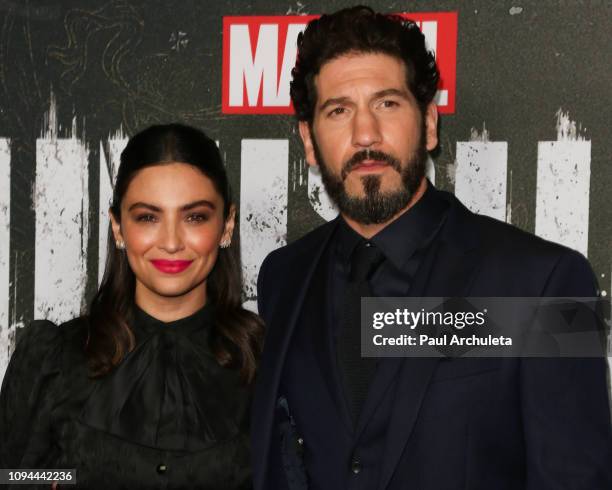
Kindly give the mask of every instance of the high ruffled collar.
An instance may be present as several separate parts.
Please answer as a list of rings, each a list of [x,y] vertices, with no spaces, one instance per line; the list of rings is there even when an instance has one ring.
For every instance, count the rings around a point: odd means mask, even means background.
[[[158,333],[159,329],[168,329],[173,332],[188,335],[196,331],[209,328],[212,324],[213,310],[212,304],[208,303],[193,314],[177,320],[169,322],[164,322],[150,315],[139,307],[135,305],[134,314],[134,320],[132,328],[145,334],[153,334]]]
[[[98,380],[81,413],[81,420],[84,424],[128,441],[150,447],[169,450],[190,451],[202,450],[238,434],[248,417],[248,395],[236,371],[221,367],[211,353],[208,340],[213,321],[212,307],[207,306],[190,316],[170,323],[161,322],[139,309],[135,311],[133,327],[137,340],[136,348],[108,375]]]

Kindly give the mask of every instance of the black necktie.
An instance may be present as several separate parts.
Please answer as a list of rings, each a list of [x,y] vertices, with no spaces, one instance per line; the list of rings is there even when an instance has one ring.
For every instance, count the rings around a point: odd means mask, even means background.
[[[370,380],[376,368],[376,360],[372,358],[361,358],[360,318],[361,308],[361,297],[372,296],[368,281],[385,256],[371,243],[363,241],[357,245],[351,256],[351,266],[350,277],[344,300],[344,317],[337,343],[337,353],[339,365],[345,387],[345,391],[355,422],[357,421],[363,404],[366,398]]]

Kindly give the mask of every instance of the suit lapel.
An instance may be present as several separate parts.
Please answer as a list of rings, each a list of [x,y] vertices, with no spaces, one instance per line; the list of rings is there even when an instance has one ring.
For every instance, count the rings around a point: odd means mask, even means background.
[[[480,257],[475,233],[471,234],[468,224],[464,222],[467,212],[459,202],[452,198],[451,209],[442,230],[427,254],[411,289],[411,296],[418,297],[467,296],[472,281],[476,274]],[[440,358],[406,358],[404,359],[387,359],[383,361],[400,361],[397,391],[389,422],[389,428],[382,459],[381,476],[379,490],[386,488],[400,459],[412,432],[431,378]]]
[[[322,261],[328,262],[323,259],[320,264],[319,270],[315,273],[310,291],[312,296],[310,300],[315,302],[307,313],[310,323],[313,327],[311,331],[311,337],[317,362],[331,398],[339,413],[348,434],[352,434],[354,430],[350,411],[346,398],[336,359],[336,354],[332,328],[332,306],[329,301],[332,293],[329,289],[328,264]]]
[[[268,332],[257,378],[256,395],[253,405],[252,416],[252,431],[261,453],[253,455],[254,464],[258,464],[267,469],[271,436],[274,430],[274,420],[278,390],[286,354],[298,320],[304,306],[304,301],[316,268],[335,228],[336,222],[327,223],[315,240],[311,240],[300,254],[304,260],[295,260],[290,265],[291,269],[284,272],[290,275],[291,279],[277,278],[282,289],[276,298],[275,307],[266,319]],[[254,488],[263,489],[265,476],[264,472],[255,472]]]

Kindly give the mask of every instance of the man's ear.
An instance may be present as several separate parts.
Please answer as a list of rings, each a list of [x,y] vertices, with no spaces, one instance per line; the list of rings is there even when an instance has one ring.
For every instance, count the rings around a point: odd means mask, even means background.
[[[427,107],[424,115],[426,128],[425,134],[426,142],[426,147],[428,151],[431,151],[437,147],[438,143],[437,129],[438,121],[438,115],[437,106],[433,101]]]
[[[318,165],[315,154],[313,141],[311,131],[311,127],[307,121],[299,121],[298,125],[299,129],[300,136],[302,140],[304,148],[305,155],[305,159],[308,164],[312,166]]]
[[[115,243],[124,243],[124,240],[122,235],[121,230],[120,224],[115,217],[111,209],[110,208],[108,212],[110,220],[113,234],[115,241]]]

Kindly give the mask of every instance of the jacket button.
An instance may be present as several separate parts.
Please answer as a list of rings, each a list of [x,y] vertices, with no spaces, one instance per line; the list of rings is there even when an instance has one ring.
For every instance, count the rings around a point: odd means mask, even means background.
[[[167,471],[167,467],[166,465],[162,463],[163,464],[159,464],[156,469],[158,474],[163,474]]]
[[[354,475],[359,474],[362,468],[362,465],[359,459],[355,458],[353,458],[351,462],[351,470]]]

